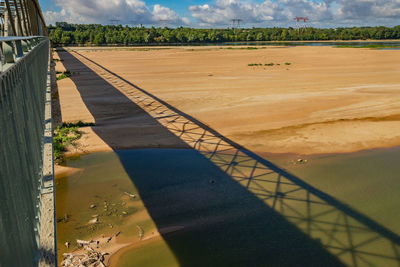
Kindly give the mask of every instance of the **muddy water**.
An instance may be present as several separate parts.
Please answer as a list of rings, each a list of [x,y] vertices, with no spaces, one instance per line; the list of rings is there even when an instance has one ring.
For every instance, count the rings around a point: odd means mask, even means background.
[[[329,194],[347,204],[398,234],[400,235],[400,147],[394,148],[378,149],[347,154],[336,154],[305,156],[291,155],[278,155],[270,154],[264,156],[281,167],[286,169],[308,183]],[[306,159],[307,163],[297,163],[297,159]]]
[[[66,165],[81,170],[73,175],[57,179],[56,187],[57,193],[58,238],[59,254],[69,250],[62,244],[77,239],[87,239],[104,234],[111,234],[118,230],[122,232],[118,242],[131,244],[117,253],[111,260],[112,266],[225,266],[254,266],[262,262],[270,265],[309,266],[317,263],[324,266],[340,266],[342,261],[348,263],[345,258],[336,259],[320,245],[321,239],[310,238],[290,222],[260,201],[260,195],[256,196],[231,178],[235,175],[224,170],[224,166],[219,166],[195,150],[183,149],[139,149],[104,153],[97,153],[66,161]],[[297,164],[298,155],[263,155],[268,159],[291,172],[315,187],[349,205],[398,234],[400,230],[398,223],[400,219],[398,214],[400,181],[398,174],[400,170],[400,148],[396,148],[339,155],[323,155],[308,157],[306,163]],[[98,214],[99,223],[94,225],[86,223]],[[301,210],[301,202],[290,202],[293,209]],[[145,236],[139,239],[137,225],[143,229]],[[380,251],[379,245],[373,244],[372,251]],[[125,192],[137,195],[133,200]],[[157,233],[156,228],[160,231],[161,237]]]
[[[76,239],[86,240],[95,239],[102,235],[109,236],[121,231],[117,241],[124,244],[140,241],[139,228],[146,234],[154,232],[155,226],[145,208],[136,188],[122,166],[117,155],[111,151],[106,153],[96,153],[66,160],[65,165],[79,170],[73,174],[56,178],[56,201],[58,248],[59,263],[63,253],[72,251],[77,248]],[[65,246],[65,242],[70,242],[70,249]],[[97,223],[89,223],[97,217]],[[127,193],[136,196],[131,198]]]

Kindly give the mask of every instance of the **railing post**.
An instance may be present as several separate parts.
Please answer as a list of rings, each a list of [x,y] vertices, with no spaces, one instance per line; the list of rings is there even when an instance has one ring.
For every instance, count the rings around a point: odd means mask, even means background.
[[[38,44],[38,38],[34,38],[32,39],[33,43],[33,46],[37,46]]]
[[[14,63],[15,61],[14,56],[14,52],[13,45],[12,41],[6,41],[2,42],[2,50],[4,58],[6,64],[10,63]]]
[[[18,58],[23,57],[24,53],[23,54],[23,49],[22,45],[21,40],[17,40],[15,41],[16,51],[16,57]]]
[[[24,53],[28,52],[29,51],[28,44],[26,40],[22,40],[21,42],[22,46],[22,49]]]
[[[27,46],[29,51],[32,50],[32,41],[29,39],[27,39],[26,42],[27,42]]]

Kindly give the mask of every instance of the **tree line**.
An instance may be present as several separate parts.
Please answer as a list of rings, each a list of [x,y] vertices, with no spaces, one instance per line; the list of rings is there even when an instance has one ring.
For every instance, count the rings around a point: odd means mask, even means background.
[[[54,45],[130,45],[153,44],[182,44],[234,42],[269,41],[296,41],[305,40],[310,41],[333,40],[365,40],[370,39],[377,40],[400,39],[400,26],[390,27],[379,26],[377,27],[360,27],[328,29],[322,28],[307,28],[299,31],[293,28],[261,28],[235,29],[231,28],[225,29],[200,29],[183,27],[175,28],[166,27],[162,28],[150,27],[152,28],[138,27],[132,27],[120,25],[76,24],[70,24],[63,22],[59,22],[54,26],[48,26],[49,36]]]

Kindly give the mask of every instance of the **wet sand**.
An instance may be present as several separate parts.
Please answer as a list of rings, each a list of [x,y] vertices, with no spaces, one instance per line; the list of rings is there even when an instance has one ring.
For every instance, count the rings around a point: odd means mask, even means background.
[[[303,154],[349,152],[367,149],[400,145],[400,80],[400,51],[322,47],[268,47],[255,50],[222,47],[184,47],[163,49],[114,49],[98,50],[85,48],[77,51],[90,59],[210,126],[235,141],[256,152],[295,153]],[[94,121],[93,117],[82,102],[73,82],[69,79],[59,81],[62,114],[64,121]],[[153,136],[151,140],[139,139],[133,143],[131,138],[118,135],[131,121],[120,120],[108,128],[116,137],[115,144],[122,148],[164,146],[171,147],[168,141],[155,143]],[[82,142],[88,152],[92,151],[111,150],[91,133]],[[75,69],[75,79],[86,79],[84,70]],[[274,63],[274,66],[247,66],[253,63]],[[57,70],[63,70],[63,62],[57,62]],[[96,83],[87,82],[88,89],[96,87]],[[109,113],[109,119],[116,114]],[[124,94],[130,95],[129,88]],[[117,86],[119,81],[114,79]]]
[[[179,231],[183,227],[165,227],[158,229],[146,208],[139,192],[122,165],[117,155],[111,152],[105,153],[91,153],[78,158],[68,158],[64,164],[69,167],[59,166],[60,170],[70,170],[72,171],[59,172],[56,181],[57,228],[58,232],[57,240],[58,244],[58,262],[62,263],[62,255],[66,253],[83,254],[84,250],[78,246],[76,240],[99,241],[98,251],[108,253],[105,263],[107,263],[116,252],[125,248],[143,246],[143,242],[148,241],[144,244],[155,242],[165,250],[167,246],[160,237],[160,233],[164,234]],[[96,223],[90,223],[94,218],[98,218]],[[114,256],[114,262],[119,258]],[[69,241],[69,248],[65,245]],[[113,237],[109,242],[108,237]],[[134,197],[127,195],[127,193],[133,195]],[[96,249],[96,245],[91,246]]]

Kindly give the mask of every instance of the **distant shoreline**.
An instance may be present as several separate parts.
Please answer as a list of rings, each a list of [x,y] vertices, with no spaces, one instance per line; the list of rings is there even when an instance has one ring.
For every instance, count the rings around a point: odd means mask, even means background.
[[[238,46],[243,45],[252,46],[259,46],[266,45],[270,46],[274,44],[285,44],[308,43],[396,43],[400,44],[400,39],[390,39],[386,40],[370,39],[365,40],[316,40],[312,41],[308,40],[298,41],[251,41],[247,42],[243,41],[239,42],[225,42],[203,43],[150,43],[148,44],[144,43],[132,44],[128,45],[118,44],[69,44],[54,44],[54,47],[161,47],[198,46]]]

